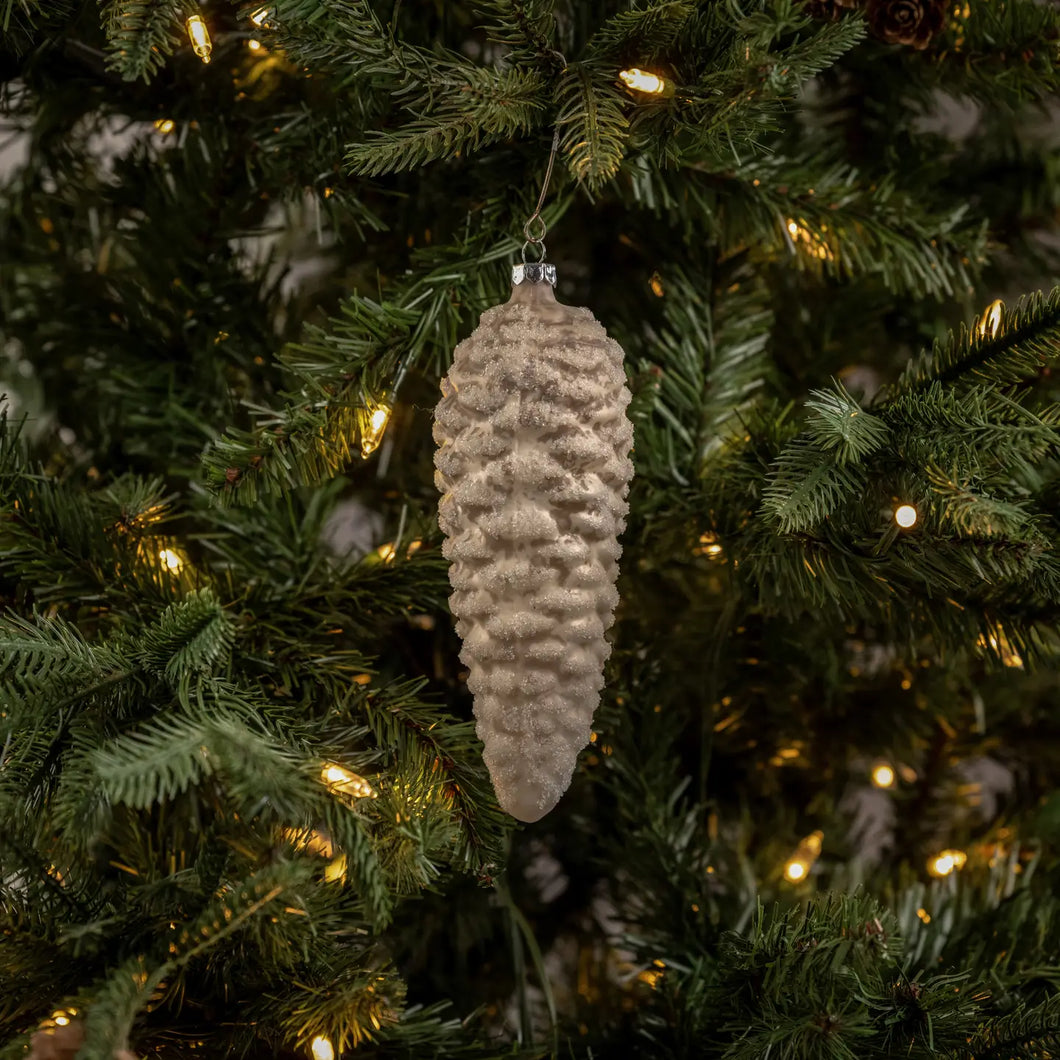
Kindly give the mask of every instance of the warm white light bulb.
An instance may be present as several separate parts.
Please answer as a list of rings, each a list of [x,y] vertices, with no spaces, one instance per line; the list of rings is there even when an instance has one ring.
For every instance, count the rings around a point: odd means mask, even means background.
[[[267,25],[267,20],[269,13],[268,7],[264,6],[254,11],[249,17],[251,22],[260,27]]]
[[[793,859],[786,864],[784,872],[785,878],[792,882],[796,882],[804,878],[807,872],[808,867],[804,861]]]
[[[174,120],[167,118],[159,119],[154,122],[154,127],[160,134],[165,135],[169,134],[174,130],[175,126]]]
[[[931,875],[938,877],[943,877],[949,875],[955,870],[961,869],[966,861],[966,854],[959,850],[944,850],[929,860],[928,870]]]
[[[314,1060],[334,1060],[335,1054],[334,1048],[330,1040],[323,1036],[317,1036],[312,1041],[310,1047]]]
[[[619,77],[631,89],[651,94],[660,94],[666,89],[666,82],[655,74],[635,68],[621,70]]]
[[[894,514],[895,521],[901,528],[910,528],[916,523],[918,516],[916,508],[908,504],[903,504],[897,508]]]
[[[371,412],[368,425],[362,430],[361,451],[364,458],[370,456],[378,447],[388,424],[392,410],[388,405],[380,405]]]
[[[186,28],[195,53],[205,65],[211,61],[212,43],[206,23],[200,15],[195,14],[186,19]]]
[[[895,771],[891,766],[885,763],[880,763],[872,770],[872,780],[875,786],[879,788],[889,788],[893,786],[895,782]]]
[[[951,855],[939,855],[933,863],[933,869],[939,876],[947,875],[953,871],[954,865],[954,861]]]
[[[986,307],[981,316],[977,325],[977,337],[992,339],[996,336],[1000,327],[1004,305],[1000,299],[996,299]]]
[[[253,52],[259,52],[264,48],[263,44],[258,39],[249,39],[247,42],[248,49]]]
[[[347,770],[336,763],[325,763],[321,773],[321,780],[335,791],[359,798],[375,797],[375,793],[370,784],[362,777]]]
[[[177,571],[183,565],[183,561],[179,554],[170,549],[162,549],[159,553],[159,557],[164,565],[170,570]]]

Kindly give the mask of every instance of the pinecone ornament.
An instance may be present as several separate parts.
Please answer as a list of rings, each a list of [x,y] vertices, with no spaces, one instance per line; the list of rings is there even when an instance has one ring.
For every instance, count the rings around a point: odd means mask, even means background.
[[[485,759],[501,806],[520,821],[535,822],[553,808],[570,783],[578,752],[588,742],[610,646],[605,638],[618,598],[615,586],[631,468],[632,425],[624,412],[630,400],[623,369],[623,352],[587,309],[558,304],[553,293],[554,268],[546,265],[516,266],[510,301],[486,311],[473,334],[458,346],[435,413],[436,483],[440,491],[439,518],[453,591],[450,602],[459,636]]]
[[[919,50],[925,49],[931,41],[944,27],[949,0],[868,0],[866,14],[870,29],[874,36],[888,43],[910,45]]]

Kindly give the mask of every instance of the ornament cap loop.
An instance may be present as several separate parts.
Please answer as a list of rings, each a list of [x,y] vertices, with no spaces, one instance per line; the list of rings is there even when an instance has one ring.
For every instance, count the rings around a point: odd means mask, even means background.
[[[537,263],[524,263],[513,266],[511,280],[514,287],[524,283],[531,284],[537,284],[546,283],[555,288],[557,277],[556,266],[542,261]]]

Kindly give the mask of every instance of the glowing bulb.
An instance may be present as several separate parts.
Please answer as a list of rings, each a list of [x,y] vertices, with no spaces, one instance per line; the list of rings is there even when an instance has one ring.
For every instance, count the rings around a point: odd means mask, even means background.
[[[944,877],[951,874],[955,870],[961,869],[966,861],[966,855],[963,851],[955,850],[944,850],[929,860],[928,870],[931,875],[937,877]]]
[[[334,1048],[331,1042],[328,1038],[321,1036],[317,1036],[312,1041],[310,1047],[314,1060],[334,1060],[335,1054]]]
[[[916,523],[918,516],[916,508],[908,504],[903,504],[897,508],[894,514],[895,521],[901,528],[910,528]]]
[[[55,1015],[54,1020],[55,1024],[60,1027],[68,1025],[70,1021],[66,1015]]]
[[[885,763],[880,763],[874,767],[871,774],[874,785],[879,788],[889,788],[893,786],[896,778],[894,769],[889,765]]]
[[[175,123],[172,119],[164,118],[166,119],[159,119],[154,122],[155,129],[162,135],[167,135],[174,131]]]
[[[261,7],[250,14],[249,18],[251,22],[260,27],[267,26],[267,20],[269,13],[268,7]]]
[[[375,792],[364,778],[347,770],[336,763],[330,762],[324,764],[321,774],[321,779],[332,790],[358,798],[375,797]]]
[[[786,863],[784,869],[784,876],[790,882],[797,882],[805,878],[821,852],[823,840],[823,831],[816,830],[801,841],[796,849]]]
[[[368,424],[362,431],[361,447],[362,457],[366,458],[378,448],[385,430],[388,424],[392,410],[388,405],[380,405],[371,412]]]
[[[264,49],[263,43],[256,39],[251,39],[247,41],[247,48],[253,52],[258,52]]]
[[[652,73],[635,68],[620,71],[619,77],[629,88],[649,94],[658,94],[665,91],[666,83],[663,79]]]
[[[996,299],[984,310],[976,326],[976,337],[992,339],[996,336],[1000,326],[1004,305],[1000,299]]]
[[[705,555],[712,559],[719,559],[725,550],[714,532],[707,531],[701,535],[699,542],[699,546],[693,550],[693,554],[698,555]]]
[[[799,236],[799,225],[794,221],[790,219],[787,223],[787,229],[793,239]]]
[[[189,17],[186,21],[186,28],[195,53],[205,65],[211,61],[212,43],[206,23],[200,15],[196,14]]]
[[[167,568],[174,571],[179,570],[183,563],[183,561],[179,554],[172,550],[168,549],[162,549],[159,553],[159,557]]]
[[[324,870],[324,880],[329,883],[344,882],[346,877],[347,863],[346,856],[343,854],[328,863]]]

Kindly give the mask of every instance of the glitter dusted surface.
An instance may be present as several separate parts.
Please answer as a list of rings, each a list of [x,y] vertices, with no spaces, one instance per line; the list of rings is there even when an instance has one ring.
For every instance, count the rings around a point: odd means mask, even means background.
[[[485,760],[502,808],[520,820],[536,821],[554,807],[570,783],[579,750],[587,744],[610,647],[605,638],[618,599],[615,585],[631,467],[632,426],[624,412],[630,400],[622,365],[623,353],[588,310],[560,305],[547,284],[515,287],[510,302],[486,311],[474,333],[458,346],[435,413],[436,483],[440,491],[439,518],[453,591],[450,601],[463,648]]]

